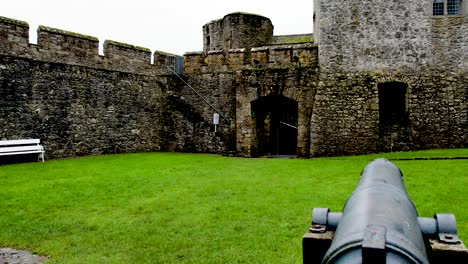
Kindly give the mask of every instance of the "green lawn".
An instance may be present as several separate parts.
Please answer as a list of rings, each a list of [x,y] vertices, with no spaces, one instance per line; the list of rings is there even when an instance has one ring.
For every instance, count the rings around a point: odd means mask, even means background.
[[[302,263],[301,238],[310,224],[312,207],[329,207],[334,211],[340,211],[345,201],[357,184],[361,170],[374,157],[468,156],[468,149],[406,153],[306,160],[298,159],[259,159],[229,158],[212,155],[169,153],[152,153],[115,155],[0,166],[0,246],[4,246],[30,250],[51,257],[49,263]],[[468,160],[394,161],[404,173],[406,187],[421,216],[432,217],[435,212],[450,212],[456,215],[460,238],[468,242]]]

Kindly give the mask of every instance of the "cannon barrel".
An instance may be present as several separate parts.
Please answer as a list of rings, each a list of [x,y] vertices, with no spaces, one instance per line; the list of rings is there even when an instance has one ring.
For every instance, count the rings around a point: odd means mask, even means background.
[[[314,208],[313,212],[311,232],[322,233],[329,230],[334,230],[334,236],[330,246],[323,256],[322,263],[430,263],[426,249],[428,249],[428,238],[436,238],[448,244],[461,243],[456,234],[456,225],[454,216],[450,214],[436,214],[434,218],[418,218],[417,210],[409,198],[403,182],[403,176],[399,168],[386,159],[377,159],[367,165],[362,172],[358,185],[346,202],[342,213],[331,213],[328,208]],[[304,263],[307,262],[304,256]]]

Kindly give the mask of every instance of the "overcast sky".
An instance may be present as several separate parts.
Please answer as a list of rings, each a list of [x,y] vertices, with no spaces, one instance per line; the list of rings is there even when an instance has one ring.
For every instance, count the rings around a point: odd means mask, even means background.
[[[0,6],[0,16],[26,21],[30,26],[30,42],[36,43],[37,36],[36,31],[38,26],[42,25],[93,36],[98,37],[101,43],[107,39],[145,47],[153,50],[159,50],[181,55],[190,51],[199,51],[203,50],[202,35],[202,26],[212,20],[220,18],[229,13],[241,11],[262,15],[270,18],[274,26],[274,35],[312,33],[313,5],[313,0],[290,0],[286,1],[274,0],[164,0],[74,0],[70,1],[62,0],[3,0]]]

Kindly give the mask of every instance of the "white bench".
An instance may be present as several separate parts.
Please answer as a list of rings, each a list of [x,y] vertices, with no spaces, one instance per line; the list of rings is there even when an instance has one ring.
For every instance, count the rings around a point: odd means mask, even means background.
[[[41,139],[23,139],[21,140],[8,140],[0,141],[0,156],[14,155],[25,154],[31,154],[38,153],[38,162],[41,158],[44,163],[44,154],[45,152],[43,146],[39,144]]]

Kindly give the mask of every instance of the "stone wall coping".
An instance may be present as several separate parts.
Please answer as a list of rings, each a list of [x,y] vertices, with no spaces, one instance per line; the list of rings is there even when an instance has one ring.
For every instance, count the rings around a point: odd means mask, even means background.
[[[238,11],[239,12],[228,13],[230,14],[225,15],[223,19],[230,16],[248,16],[257,17],[265,19],[270,20],[269,18],[258,14],[250,13],[246,12],[242,12]]]
[[[223,18],[218,18],[220,19],[211,20],[211,21],[204,24],[204,27],[209,25],[214,24],[221,23],[223,20]]]
[[[0,16],[0,22],[2,23],[13,24],[18,26],[27,27],[29,28],[29,24],[27,22],[19,20],[9,18]]]
[[[223,50],[211,50],[213,51],[208,51],[207,53],[208,55],[219,54],[224,54]]]
[[[252,52],[256,52],[267,51],[269,50],[269,47],[267,46],[263,46],[265,47],[256,47],[251,49]]]
[[[318,47],[317,45],[310,43],[306,44],[302,44],[294,45],[294,48],[309,48]]]
[[[292,47],[292,49],[309,49],[318,48],[318,46],[317,44],[309,43],[306,43],[302,44],[296,44],[286,45]],[[285,47],[285,45],[271,45],[267,47],[270,49],[274,49],[278,47]]]
[[[205,26],[212,24],[221,23],[228,17],[237,16],[245,16],[256,17],[268,20],[271,24],[271,20],[267,17],[260,15],[252,13],[242,12],[234,12],[226,15],[222,18],[212,20],[204,25]]]
[[[40,25],[38,29],[38,32],[46,32],[54,34],[57,34],[70,37],[88,40],[90,41],[99,42],[98,38],[96,37],[85,35],[69,31],[53,28],[41,25]]]
[[[240,49],[229,49],[228,53],[229,52],[230,53],[245,53],[246,49],[244,48]]]
[[[312,32],[307,34],[299,34],[281,35],[273,36],[273,38],[271,42],[271,44],[276,45],[298,44],[303,43],[312,43],[313,41],[313,36]]]
[[[269,48],[272,50],[289,50],[293,48],[291,45],[283,45],[281,46],[275,46]]]
[[[200,56],[204,54],[204,52],[202,51],[190,51],[192,52],[187,52],[182,55],[184,56]]]
[[[314,34],[312,33],[305,33],[303,34],[292,34],[280,35],[276,35],[272,37],[296,37],[307,36],[311,36]]]
[[[182,56],[175,54],[162,51],[156,50],[155,50],[153,54],[156,55],[172,56],[175,57],[184,57]]]
[[[126,49],[134,50],[138,51],[151,53],[151,50],[148,48],[137,46],[125,43],[115,41],[111,40],[107,40],[104,42],[104,46],[111,45]]]

